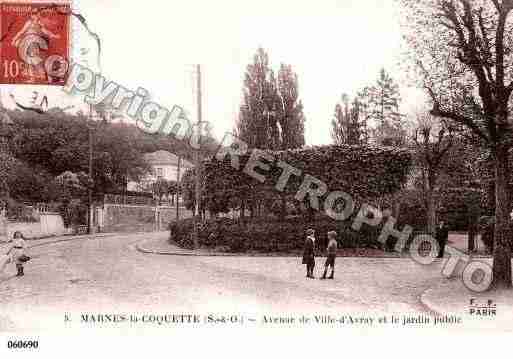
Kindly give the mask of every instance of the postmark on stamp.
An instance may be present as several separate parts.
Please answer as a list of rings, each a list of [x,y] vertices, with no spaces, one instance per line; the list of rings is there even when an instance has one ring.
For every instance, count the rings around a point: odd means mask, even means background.
[[[0,84],[64,85],[66,80],[69,66],[70,46],[70,18],[71,10],[69,2],[9,2],[0,4]]]

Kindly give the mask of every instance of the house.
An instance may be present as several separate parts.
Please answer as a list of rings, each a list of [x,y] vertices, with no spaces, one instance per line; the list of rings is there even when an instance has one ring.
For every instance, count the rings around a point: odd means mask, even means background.
[[[179,159],[176,155],[164,150],[160,150],[152,153],[146,153],[144,157],[146,161],[151,167],[151,172],[144,177],[140,182],[129,182],[127,188],[130,191],[145,191],[152,186],[151,185],[159,180],[176,181],[178,180],[178,165]],[[181,157],[180,162],[180,181],[186,171],[194,167],[194,165]]]

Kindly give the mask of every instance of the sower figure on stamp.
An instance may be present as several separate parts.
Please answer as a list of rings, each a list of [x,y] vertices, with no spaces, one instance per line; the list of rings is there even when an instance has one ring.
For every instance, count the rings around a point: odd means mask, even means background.
[[[315,267],[315,236],[314,238],[315,232],[313,229],[308,229],[306,232],[307,237],[305,242],[303,254],[303,258],[302,263],[306,265],[307,274],[306,275],[307,278],[314,278],[313,272]]]
[[[442,258],[444,257],[445,247],[447,243],[448,239],[448,233],[449,235],[448,229],[444,222],[445,221],[440,221],[438,228],[437,226],[436,235],[436,239],[439,245],[439,249],[438,258]]]
[[[49,38],[57,39],[60,38],[60,34],[55,34],[46,27],[39,10],[33,8],[33,12],[22,28],[12,39],[12,45],[17,48],[20,53],[26,53],[26,58],[21,59],[26,62],[25,75],[29,77],[31,82],[36,82],[36,79],[44,79],[46,74],[43,61],[36,63],[30,60],[40,58],[40,51],[49,47]]]
[[[336,253],[337,253],[338,246],[336,238],[337,233],[335,231],[331,231],[327,233],[328,238],[327,255],[327,260],[326,258],[324,273],[321,279],[326,279],[327,272],[329,267],[331,267],[331,275],[327,278],[330,279],[334,279],[334,273]]]

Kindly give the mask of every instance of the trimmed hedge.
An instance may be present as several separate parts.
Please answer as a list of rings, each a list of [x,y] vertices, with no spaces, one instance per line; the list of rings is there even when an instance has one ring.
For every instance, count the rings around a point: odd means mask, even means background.
[[[388,147],[354,146],[347,145],[339,146],[332,145],[315,147],[299,150],[291,150],[276,152],[264,151],[274,159],[269,163],[270,171],[255,170],[266,176],[266,181],[262,184],[243,171],[250,157],[251,151],[239,157],[239,169],[232,167],[231,162],[231,157],[228,153],[222,161],[212,158],[204,162],[205,174],[203,183],[206,197],[207,207],[215,213],[227,205],[234,207],[242,201],[264,198],[266,194],[274,193],[278,199],[280,192],[273,189],[284,170],[278,165],[280,161],[296,168],[302,172],[300,176],[291,176],[284,191],[285,195],[292,196],[296,194],[306,175],[310,175],[323,182],[328,186],[328,192],[339,191],[344,191],[357,200],[362,200],[375,198],[398,191],[406,181],[412,165],[412,155],[406,150]]]
[[[339,247],[344,248],[381,248],[382,246],[377,240],[381,229],[364,226],[357,232],[352,230],[349,222],[336,222],[328,218],[324,219],[317,218],[316,222],[306,223],[303,218],[293,217],[283,221],[264,218],[256,219],[245,224],[238,220],[219,218],[199,223],[199,246],[211,248],[222,248],[230,252],[244,252],[248,251],[267,252],[288,252],[302,249],[306,238],[305,233],[308,228],[312,228],[316,230],[317,245],[322,251],[327,245],[327,232],[333,230],[337,231]],[[185,248],[192,248],[193,244],[191,233],[193,229],[193,219],[188,219],[170,224],[170,240]]]

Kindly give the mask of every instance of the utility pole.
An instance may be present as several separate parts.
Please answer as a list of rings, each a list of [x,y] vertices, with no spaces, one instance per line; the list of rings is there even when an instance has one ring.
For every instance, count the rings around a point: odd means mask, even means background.
[[[180,182],[181,162],[181,158],[182,157],[178,156],[178,160],[177,177],[176,184],[177,182],[176,195],[176,222],[180,221],[179,220],[179,206],[180,188],[181,190]]]
[[[88,191],[88,209],[87,230],[88,234],[93,234],[94,221],[93,204],[93,188],[94,184],[93,175],[93,155],[94,137],[94,133],[93,131],[97,130],[97,125],[95,122],[93,125],[93,114],[94,108],[92,104],[89,104],[89,119],[90,123],[89,132],[89,175],[90,181]],[[102,72],[101,58],[99,55],[97,58],[98,72],[100,75]],[[98,46],[100,46],[100,42],[98,42]]]
[[[93,179],[93,126],[92,122],[93,116],[93,105],[90,105],[89,118],[89,124],[88,128],[89,132],[88,136],[89,148],[89,173],[88,196],[88,207],[87,230],[88,234],[92,234],[93,220],[92,221],[93,213],[92,209],[93,201],[93,195],[92,191]]]
[[[199,242],[198,220],[200,219],[200,168],[199,151],[195,149],[194,153],[195,165],[195,205],[194,228],[194,245],[197,249]],[[200,126],[202,119],[202,94],[201,71],[201,65],[196,65],[197,79],[197,124],[196,128],[198,137],[198,143],[200,140]]]

